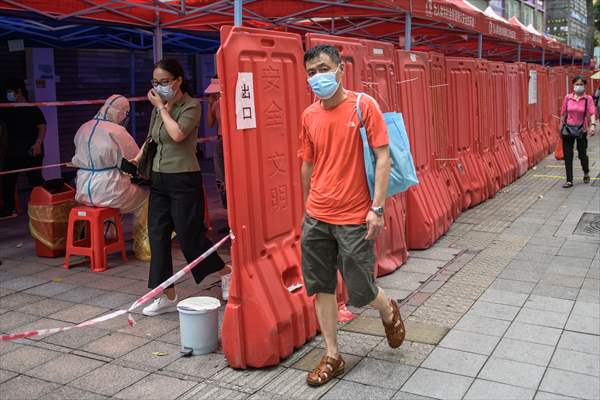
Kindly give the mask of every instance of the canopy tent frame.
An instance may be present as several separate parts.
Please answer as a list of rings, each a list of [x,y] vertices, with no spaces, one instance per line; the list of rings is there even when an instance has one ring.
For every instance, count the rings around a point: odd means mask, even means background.
[[[39,21],[0,16],[0,37],[5,37],[15,33],[19,33],[25,35],[36,43],[55,48],[83,48],[98,44],[102,44],[108,47],[124,48],[132,50],[152,50],[155,31],[151,29],[123,26],[86,25],[72,24],[61,27],[55,27]],[[205,53],[215,52],[219,45],[219,38],[212,38],[188,33],[169,30],[162,30],[163,44],[190,51]]]
[[[214,51],[219,44],[216,38],[202,38],[191,31],[214,31],[227,22],[256,28],[279,29],[289,31],[325,33],[388,41],[398,44],[398,35],[404,34],[404,49],[411,50],[416,46],[411,39],[420,32],[432,30],[450,35],[463,35],[467,41],[476,39],[458,48],[444,49],[446,53],[464,49],[478,57],[509,55],[515,52],[517,60],[523,58],[524,49],[529,54],[541,53],[541,63],[553,58],[562,64],[563,48],[547,48],[543,43],[547,38],[540,38],[540,46],[518,40],[503,40],[496,36],[472,29],[464,29],[447,21],[415,14],[417,5],[411,0],[315,0],[277,0],[278,9],[273,11],[274,0],[217,0],[210,2],[195,0],[75,0],[64,1],[82,8],[63,13],[58,5],[54,9],[46,3],[24,0],[0,0],[0,9],[8,10],[14,16],[11,21],[0,15],[0,36],[4,37],[16,32],[33,35],[38,42],[48,44],[63,40],[56,32],[79,26],[80,33],[70,32],[65,41],[76,43],[78,38],[88,40],[85,44],[100,43],[115,47],[123,46],[133,49],[147,49],[152,42],[155,59],[162,54],[162,46],[166,44],[192,51]],[[137,39],[114,32],[102,32],[88,24],[99,19],[117,24],[120,29],[141,30]],[[40,21],[36,21],[35,17],[70,24],[65,27],[55,27]],[[488,44],[507,46],[513,49],[492,52],[485,49]],[[461,7],[465,13],[474,12],[457,3],[463,0],[450,0],[443,4]],[[15,18],[23,14],[34,19],[11,25]],[[425,45],[440,50],[440,46],[421,40],[419,46]],[[572,51],[571,58],[583,58],[582,54]],[[146,40],[149,31],[153,40]],[[390,27],[390,31],[376,33]],[[35,24],[40,24],[40,29],[33,28]],[[476,15],[480,18],[493,18]],[[110,30],[118,29],[114,25]]]

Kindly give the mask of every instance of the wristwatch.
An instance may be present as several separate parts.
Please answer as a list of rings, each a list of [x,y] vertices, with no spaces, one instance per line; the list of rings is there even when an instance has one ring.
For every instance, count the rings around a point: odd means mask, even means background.
[[[374,212],[377,216],[381,216],[380,217],[384,215],[384,207],[372,207],[371,206],[370,211]]]

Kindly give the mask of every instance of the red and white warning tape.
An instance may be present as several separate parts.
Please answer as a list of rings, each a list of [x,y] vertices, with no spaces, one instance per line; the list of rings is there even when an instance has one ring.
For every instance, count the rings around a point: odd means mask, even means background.
[[[91,105],[96,104],[104,104],[106,101],[106,99],[92,99],[90,100],[62,101],[33,102],[29,102],[11,103],[12,102],[4,103],[0,103],[0,108],[7,108],[30,107],[35,106],[42,107],[65,106]],[[148,100],[147,96],[137,96],[126,98],[131,102],[146,101]],[[205,96],[200,98],[196,98],[196,100],[201,101],[209,101]]]
[[[37,336],[54,334],[55,333],[67,331],[76,328],[81,328],[99,323],[116,317],[127,313],[127,310],[118,310],[103,316],[92,319],[73,326],[54,328],[47,329],[35,330],[4,335],[0,336],[0,341],[7,341],[20,339]]]
[[[71,326],[37,330],[8,334],[0,336],[0,341],[7,341],[20,339],[37,336],[52,334],[78,328],[82,328],[100,323],[117,317],[124,314],[128,313],[128,323],[131,327],[135,325],[135,321],[131,315],[132,311],[158,296],[167,288],[174,283],[213,253],[229,239],[234,240],[235,236],[231,233],[219,241],[204,253],[197,258],[160,285],[135,301],[127,310],[121,309],[99,317]]]
[[[64,166],[68,166],[72,168],[77,168],[67,163],[60,163],[58,164],[52,164],[35,167],[26,168],[13,170],[4,171],[0,171],[0,176],[5,175],[16,173],[26,172],[30,171],[46,169],[60,167]]]
[[[51,164],[34,167],[25,168],[19,169],[14,170],[0,171],[0,176],[9,174],[27,172],[37,170],[41,170],[45,169],[62,167],[64,166],[77,169],[78,168],[67,162],[65,163]],[[204,143],[214,141],[216,141],[220,138],[217,136],[209,136],[207,137],[200,137],[197,139],[197,143]]]
[[[231,231],[230,234],[226,236],[209,249],[204,253],[157,287],[138,299],[127,309],[129,326],[132,326],[136,323],[130,313],[135,309],[156,297],[172,284],[178,280],[210,255],[226,242],[230,237],[233,241],[235,237]]]
[[[13,103],[0,103],[0,108],[6,108],[29,107],[36,106],[40,107],[53,106],[72,106],[81,105],[104,104],[106,101],[106,99],[97,99],[93,100],[64,101],[31,102]],[[138,96],[136,97],[130,97],[127,99],[131,102],[134,102],[147,100],[147,96]]]

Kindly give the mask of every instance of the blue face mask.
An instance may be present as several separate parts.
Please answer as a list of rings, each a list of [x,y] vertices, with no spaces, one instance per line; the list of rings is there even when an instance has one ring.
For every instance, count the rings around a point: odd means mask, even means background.
[[[162,85],[160,84],[153,87],[155,91],[156,91],[163,101],[168,102],[174,98],[176,93],[175,92],[172,86],[173,85],[166,84],[168,85]]]
[[[7,100],[10,102],[16,102],[17,100],[16,95],[14,91],[7,91],[6,96]]]
[[[325,100],[331,98],[336,92],[339,87],[340,83],[336,78],[336,74],[339,68],[334,71],[316,74],[309,78],[308,77],[308,82],[316,96],[320,98]]]

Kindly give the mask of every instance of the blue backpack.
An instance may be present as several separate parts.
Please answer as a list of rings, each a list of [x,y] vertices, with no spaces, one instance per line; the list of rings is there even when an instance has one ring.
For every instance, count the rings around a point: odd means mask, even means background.
[[[410,187],[419,183],[410,150],[410,146],[402,116],[402,114],[397,112],[388,112],[384,114],[384,119],[387,127],[389,140],[389,150],[392,164],[388,184],[386,198],[407,190]],[[363,148],[365,168],[370,193],[372,200],[374,195],[375,173],[376,159],[373,151],[370,147],[368,141],[367,134],[359,104],[362,93],[358,93],[356,104],[357,111],[361,126],[360,131],[363,144]]]

